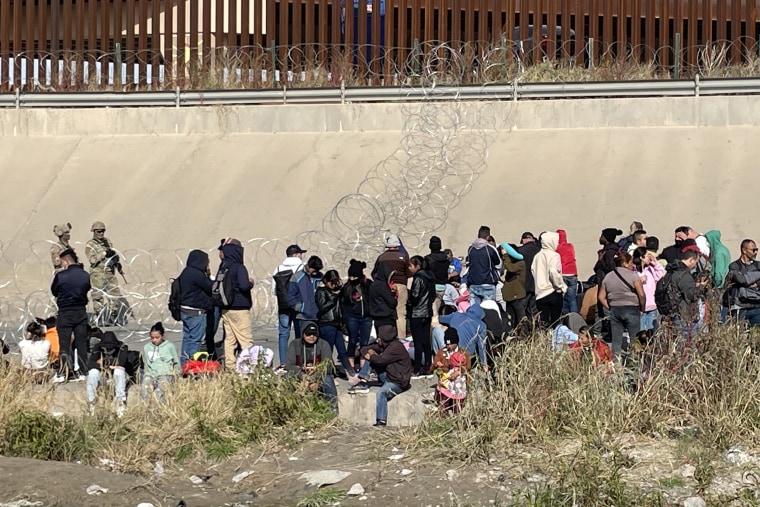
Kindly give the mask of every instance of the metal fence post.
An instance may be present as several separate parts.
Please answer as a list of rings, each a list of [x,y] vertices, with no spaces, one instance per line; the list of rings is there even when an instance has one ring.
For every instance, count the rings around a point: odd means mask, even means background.
[[[418,39],[415,38],[413,42],[413,53],[414,57],[413,72],[413,77],[417,78],[420,74],[419,63],[419,44]]]
[[[275,88],[277,87],[276,74],[277,59],[276,56],[276,45],[273,39],[270,46],[271,56],[271,65],[272,83],[272,87]]]
[[[592,68],[594,65],[594,38],[589,38],[588,41],[587,51],[588,55],[588,68]]]
[[[677,32],[674,37],[674,45],[675,43],[674,52],[674,75],[675,79],[680,79],[680,59],[681,33]]]
[[[502,34],[500,42],[501,48],[502,70],[502,79],[504,80],[506,79],[507,71],[506,42],[506,37]]]
[[[121,43],[116,43],[115,46],[116,58],[115,81],[115,86],[119,89],[123,83],[121,71],[122,72]]]

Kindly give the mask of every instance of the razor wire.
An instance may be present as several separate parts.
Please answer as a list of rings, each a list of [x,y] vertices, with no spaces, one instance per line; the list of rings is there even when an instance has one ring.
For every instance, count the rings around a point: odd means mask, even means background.
[[[428,237],[443,228],[450,212],[472,188],[473,183],[486,167],[489,134],[479,124],[495,130],[506,124],[506,118],[499,118],[494,108],[485,103],[435,102],[436,88],[444,78],[447,85],[459,84],[467,71],[462,54],[445,45],[433,48],[425,57],[420,78],[413,86],[424,92],[429,101],[402,104],[404,120],[399,147],[392,154],[369,170],[357,187],[339,199],[322,220],[320,228],[302,232],[289,239],[256,237],[247,239],[232,231],[245,247],[244,260],[256,281],[252,294],[253,300],[252,319],[256,326],[271,326],[276,323],[277,305],[270,273],[281,263],[287,244],[297,243],[323,259],[326,267],[345,273],[352,258],[363,260],[371,267],[388,234],[398,234],[410,252],[426,250]],[[0,330],[3,338],[18,339],[29,320],[56,314],[55,303],[49,291],[52,272],[49,252],[52,241],[39,240],[28,243],[21,241],[0,245]],[[129,336],[143,332],[157,321],[164,321],[172,329],[167,307],[170,279],[180,274],[191,246],[175,249],[120,249],[115,245],[129,283],[120,283],[122,295],[131,307],[130,322],[125,331]],[[458,72],[440,75],[438,62],[442,57]],[[84,252],[84,243],[71,242],[77,252]],[[215,248],[209,251],[213,267]],[[111,303],[117,303],[117,299],[107,295]]]
[[[123,50],[119,52],[87,51],[0,53],[0,89],[22,89],[36,91],[91,91],[109,89],[132,90],[218,89],[290,87],[294,88],[356,86],[403,86],[416,85],[434,75],[440,84],[489,84],[515,81],[583,81],[657,79],[692,77],[756,77],[760,72],[760,43],[751,39],[710,41],[704,44],[685,46],[633,44],[625,41],[608,42],[591,39],[565,41],[545,39],[534,45],[531,40],[510,40],[503,35],[500,40],[465,42],[421,42],[411,47],[376,46],[369,44],[306,44],[267,47],[258,45],[213,48],[206,52],[179,50],[170,61],[153,50]]]

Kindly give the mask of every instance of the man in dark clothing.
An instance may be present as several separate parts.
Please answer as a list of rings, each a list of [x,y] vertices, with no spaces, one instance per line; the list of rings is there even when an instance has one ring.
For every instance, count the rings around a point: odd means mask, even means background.
[[[204,337],[207,320],[206,313],[212,309],[212,283],[209,270],[209,257],[207,253],[201,250],[193,250],[189,252],[185,267],[178,277],[180,288],[180,308],[183,331],[180,359],[182,366],[200,350]],[[208,354],[213,354],[215,350],[211,349]]]
[[[672,277],[668,286],[669,297],[672,304],[678,307],[672,315],[663,315],[664,320],[670,319],[678,329],[685,335],[693,335],[700,320],[697,285],[691,272],[697,265],[699,255],[696,251],[689,250],[681,254],[681,258],[669,263],[666,268],[666,275],[657,284],[666,283],[668,276]]]
[[[57,321],[57,327],[59,339],[59,360],[60,368],[57,374],[52,378],[52,383],[61,383],[70,380],[84,380],[84,373],[87,369],[88,336],[87,338],[88,320],[86,306],[88,302],[87,295],[91,288],[89,275],[78,261],[76,254],[71,250],[65,250],[60,253],[61,264],[62,270],[56,273],[51,286],[52,295],[56,298],[58,308]],[[74,335],[74,346],[76,351],[79,370],[79,375],[75,376],[73,359],[70,344],[72,331]]]
[[[412,364],[408,351],[398,339],[395,327],[391,325],[382,325],[377,330],[378,338],[376,344],[370,345],[361,349],[361,354],[367,360],[358,375],[360,382],[348,390],[350,394],[369,393],[367,381],[369,378],[370,368],[374,367],[378,375],[378,379],[384,383],[376,395],[376,427],[385,427],[387,423],[387,405],[389,400],[410,388],[410,382],[413,371]]]
[[[471,305],[480,304],[483,300],[496,300],[496,286],[500,279],[501,261],[501,256],[496,248],[488,243],[487,239],[490,235],[490,227],[481,225],[478,232],[478,237],[469,248],[467,256],[469,264],[469,268],[466,276],[469,293],[469,301]]]
[[[533,276],[531,268],[534,258],[541,250],[541,244],[531,232],[523,232],[521,239],[521,246],[516,250],[523,258],[526,267],[525,274],[525,290],[526,294],[523,306],[525,310],[524,315],[531,318],[535,317],[538,312],[535,301],[535,280]]]
[[[220,273],[224,272],[230,277],[232,284],[233,296],[228,307],[222,309],[222,319],[225,336],[224,343],[225,363],[226,369],[233,370],[235,366],[235,348],[238,344],[242,350],[249,348],[252,344],[250,316],[250,310],[252,306],[252,291],[254,283],[243,263],[244,255],[244,250],[239,240],[230,238],[222,247],[223,259],[219,269]]]
[[[622,235],[622,230],[613,228],[604,228],[599,239],[599,244],[603,247],[597,252],[598,259],[593,269],[597,280],[597,284],[601,284],[607,274],[611,272],[615,269],[614,259],[620,249],[615,240],[617,236]],[[596,315],[595,332],[602,335],[609,344],[611,338],[609,316],[609,310],[597,301],[596,308]]]
[[[301,323],[302,335],[300,340],[294,340],[289,343],[285,360],[285,368],[288,374],[292,375],[301,380],[309,390],[318,391],[330,404],[333,410],[337,413],[337,390],[334,379],[334,367],[332,361],[332,349],[326,341],[319,338],[319,327],[313,322],[305,321]],[[323,370],[319,368],[322,364],[327,367]]]
[[[391,267],[384,263],[379,265],[373,275],[373,282],[370,286],[369,291],[369,310],[376,329],[385,324],[397,325],[397,309],[399,305],[395,292],[391,287],[389,281],[391,274]],[[405,326],[400,332],[405,334]]]
[[[723,303],[728,309],[731,315],[738,320],[747,320],[750,326],[760,326],[760,263],[756,259],[758,252],[758,247],[752,239],[744,239],[741,244],[741,257],[729,265],[728,284],[728,289],[725,294]]]
[[[288,285],[288,306],[294,311],[296,323],[295,329],[301,329],[301,326],[307,321],[317,321],[317,306],[315,297],[316,289],[322,279],[321,271],[323,268],[323,263],[320,257],[311,255],[306,264],[294,272]]]
[[[442,303],[443,295],[445,291],[445,286],[448,282],[449,258],[442,250],[441,238],[432,235],[429,242],[430,253],[425,258],[428,264],[430,273],[432,272],[435,282],[435,300],[433,304],[433,325],[437,321],[439,309]]]
[[[381,265],[385,265],[389,268],[388,273],[392,273],[387,281],[393,284],[396,299],[398,300],[397,315],[396,319],[399,336],[407,336],[406,332],[407,328],[406,305],[408,298],[408,280],[410,275],[408,270],[409,260],[408,254],[402,250],[402,246],[400,238],[396,235],[391,234],[387,236],[385,245],[386,249],[377,259],[371,274],[372,279],[377,280],[376,275]]]

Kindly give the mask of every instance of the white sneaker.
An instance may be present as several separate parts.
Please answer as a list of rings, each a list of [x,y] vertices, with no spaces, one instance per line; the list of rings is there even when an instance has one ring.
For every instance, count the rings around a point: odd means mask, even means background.
[[[65,383],[66,381],[66,377],[62,375],[58,374],[56,374],[51,378],[51,383],[56,384]]]
[[[85,376],[80,374],[75,378],[71,381],[77,382],[81,382],[86,380],[86,378]]]
[[[94,416],[95,414],[95,404],[93,403],[88,403],[88,411],[90,416]]]
[[[124,415],[125,409],[125,402],[121,401],[117,401],[116,404],[116,414],[118,418],[120,418]]]

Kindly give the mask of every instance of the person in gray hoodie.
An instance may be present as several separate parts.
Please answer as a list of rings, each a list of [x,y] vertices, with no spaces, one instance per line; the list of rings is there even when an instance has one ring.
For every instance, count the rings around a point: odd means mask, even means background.
[[[319,392],[330,404],[333,411],[337,413],[337,390],[334,378],[334,366],[332,362],[332,351],[328,343],[320,338],[319,327],[314,322],[306,321],[301,326],[302,334],[300,340],[294,340],[289,343],[286,354],[285,368],[288,374],[294,376],[303,382],[304,386],[310,390]]]

